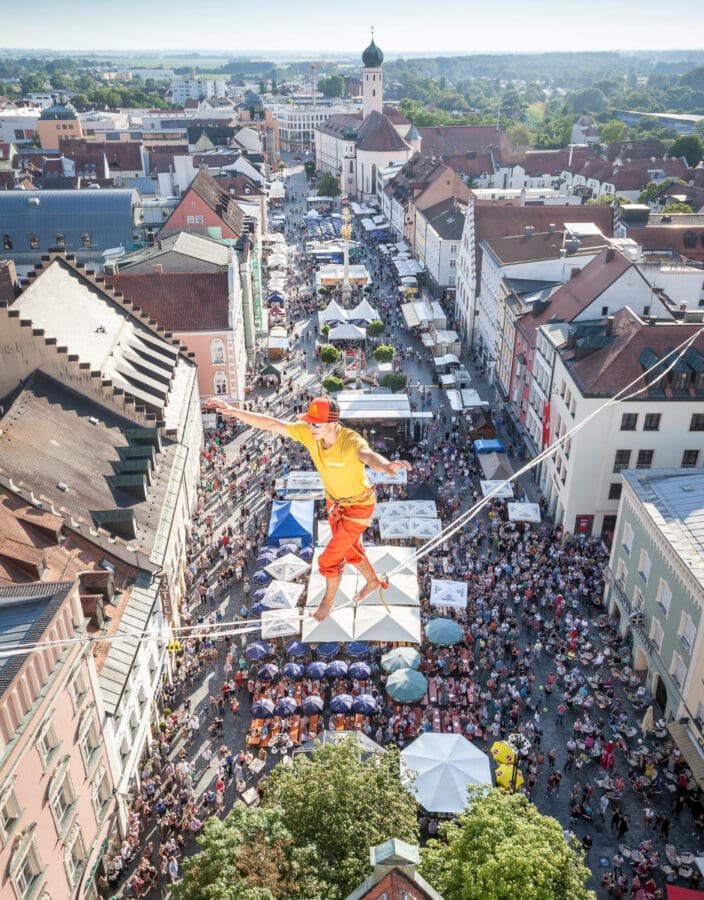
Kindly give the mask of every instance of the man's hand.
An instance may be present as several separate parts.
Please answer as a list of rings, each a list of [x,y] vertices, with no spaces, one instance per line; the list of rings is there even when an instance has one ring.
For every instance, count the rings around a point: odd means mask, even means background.
[[[412,467],[410,463],[404,460],[395,460],[388,463],[386,467],[386,472],[392,475],[396,475],[399,471],[404,470],[410,471]]]

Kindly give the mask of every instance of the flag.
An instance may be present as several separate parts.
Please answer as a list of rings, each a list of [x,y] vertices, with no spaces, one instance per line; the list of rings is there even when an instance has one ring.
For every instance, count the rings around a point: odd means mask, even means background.
[[[545,401],[543,410],[542,433],[542,446],[545,447],[549,445],[550,441],[550,402]]]

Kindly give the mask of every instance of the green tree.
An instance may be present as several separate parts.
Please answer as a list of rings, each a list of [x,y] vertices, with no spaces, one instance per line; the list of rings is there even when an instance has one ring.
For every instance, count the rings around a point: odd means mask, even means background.
[[[626,124],[616,119],[611,119],[602,126],[599,133],[601,143],[607,145],[615,142],[625,140],[627,133],[627,129]]]
[[[322,347],[320,353],[320,358],[322,362],[328,365],[332,365],[338,362],[341,357],[341,353],[335,346],[328,344]]]
[[[369,848],[393,837],[412,843],[418,842],[417,807],[414,798],[401,787],[399,780],[399,753],[395,749],[363,759],[354,741],[349,739],[338,744],[321,747],[311,755],[299,755],[292,766],[277,766],[270,775],[263,801],[265,807],[280,807],[282,821],[293,837],[295,846],[301,848],[316,848],[319,861],[317,873],[321,881],[327,883],[326,900],[342,900],[369,875]]]
[[[374,350],[372,355],[377,362],[385,363],[390,362],[395,358],[396,351],[395,348],[387,345],[381,345]]]
[[[380,335],[385,329],[385,324],[380,320],[372,320],[367,326],[367,334],[372,337]]]
[[[345,81],[343,77],[338,74],[333,74],[328,77],[319,79],[317,83],[317,88],[322,92],[325,97],[335,98],[344,96]]]
[[[675,202],[666,206],[664,212],[668,214],[690,214],[694,213],[693,208],[685,202]]]
[[[659,192],[671,184],[675,183],[677,179],[669,178],[661,182],[649,181],[645,189],[639,194],[638,202],[642,204],[649,204],[656,196]]]
[[[685,157],[690,167],[696,167],[704,156],[704,143],[699,135],[693,134],[681,136],[670,145],[669,150],[669,155],[676,158],[681,157]]]
[[[337,197],[340,193],[340,186],[339,179],[335,177],[332,173],[327,172],[323,172],[320,177],[318,185],[318,196]]]
[[[237,803],[224,821],[210,817],[197,841],[201,851],[183,861],[184,876],[181,882],[171,887],[171,896],[176,900],[278,900],[324,900],[324,889],[315,873],[318,863],[315,847],[297,847],[290,833],[283,823],[281,812],[274,808],[256,809]]]
[[[407,381],[407,376],[400,373],[388,372],[379,381],[380,386],[390,389],[394,393],[399,393],[405,389]]]
[[[313,176],[315,172],[315,160],[306,160],[304,164],[304,170],[305,174],[309,177]]]
[[[457,823],[444,826],[441,833],[443,840],[431,840],[421,854],[419,871],[446,900],[543,900],[595,900],[595,894],[585,887],[591,873],[582,860],[581,851],[569,845],[564,836],[562,826],[555,818],[542,815],[522,794],[509,794],[498,788],[486,792],[476,789],[470,791],[468,808],[458,816]]]
[[[322,386],[324,390],[331,394],[337,393],[343,390],[344,384],[342,380],[336,376],[329,376],[322,380]]]

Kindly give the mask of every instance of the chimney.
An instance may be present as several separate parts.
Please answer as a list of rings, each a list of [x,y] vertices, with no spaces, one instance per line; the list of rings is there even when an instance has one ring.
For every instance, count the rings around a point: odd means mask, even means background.
[[[605,334],[610,336],[613,332],[614,316],[610,315],[606,317],[606,327]]]
[[[567,168],[571,169],[572,164],[573,160],[574,145],[570,143],[569,148],[569,154]]]
[[[615,256],[615,250],[614,248],[610,246],[606,251],[605,262],[606,263],[610,262]]]
[[[530,225],[526,225],[524,228],[524,236],[526,237],[530,237],[533,235],[534,231],[534,227]]]
[[[554,234],[555,232],[556,227],[554,223],[550,223],[549,225],[548,223],[548,233],[550,234]]]

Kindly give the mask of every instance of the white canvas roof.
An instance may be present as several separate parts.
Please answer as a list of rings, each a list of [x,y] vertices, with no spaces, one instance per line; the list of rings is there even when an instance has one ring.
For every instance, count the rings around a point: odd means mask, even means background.
[[[318,312],[318,319],[320,323],[324,323],[333,321],[344,322],[348,321],[348,311],[342,307],[334,300],[332,300],[325,309]]]
[[[328,334],[328,340],[366,340],[366,330],[348,322],[331,329]]]
[[[271,639],[279,637],[292,636],[296,636],[300,634],[301,628],[301,617],[298,609],[277,609],[275,610],[262,612],[261,619],[261,631],[263,639]]]
[[[269,189],[269,199],[284,199],[286,194],[285,187],[284,183],[280,181],[276,180],[270,184]]]
[[[348,319],[361,319],[369,322],[380,319],[377,309],[373,308],[365,297],[357,306],[347,312]]]
[[[364,606],[360,605],[356,611],[355,632],[355,640],[379,642],[399,642],[419,644],[421,639],[421,625],[419,608],[400,607],[392,607],[389,612],[382,605],[374,605]]]
[[[467,583],[447,580],[432,579],[431,584],[430,605],[435,606],[449,607],[466,610],[467,604]]]
[[[436,367],[439,367],[451,364],[459,364],[459,360],[456,354],[452,353],[449,353],[442,356],[433,358],[433,361]]]
[[[391,517],[396,518],[415,517],[437,518],[437,507],[435,501],[429,500],[410,500],[408,501],[393,501],[378,503],[376,506],[374,516],[382,519]]]
[[[513,498],[514,494],[514,488],[512,483],[498,480],[481,480],[480,484],[483,496],[485,497],[497,488],[500,488],[497,493],[493,494],[494,497],[505,499]]]
[[[493,453],[478,454],[478,459],[483,473],[486,480],[505,480],[513,475],[513,472],[506,460],[505,454]]]
[[[524,503],[514,502],[508,504],[508,515],[510,521],[524,521],[534,523],[540,523],[541,519],[540,506],[536,503]]]
[[[340,418],[354,421],[387,420],[401,420],[411,418],[411,413],[409,399],[405,393],[391,394],[373,394],[362,391],[354,391],[346,390],[338,393],[337,398],[340,409]]]
[[[437,535],[442,531],[441,521],[437,519],[415,517],[408,517],[396,518],[392,517],[379,520],[379,531],[382,540],[429,538]]]
[[[292,553],[288,553],[263,568],[265,571],[280,582],[287,582],[292,581],[297,577],[307,572],[310,568],[309,564]]]

